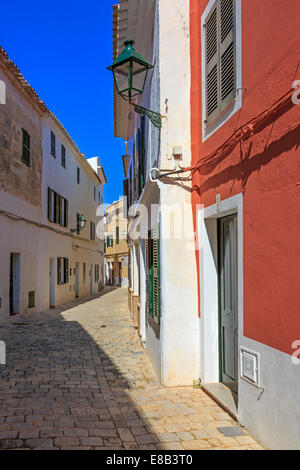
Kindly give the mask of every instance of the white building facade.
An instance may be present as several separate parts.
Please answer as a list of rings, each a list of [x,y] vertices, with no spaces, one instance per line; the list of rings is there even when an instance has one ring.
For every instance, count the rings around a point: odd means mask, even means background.
[[[172,171],[177,165],[179,156],[181,166],[188,167],[191,163],[190,140],[190,89],[189,10],[186,6],[186,0],[145,0],[128,2],[121,0],[114,10],[118,34],[114,49],[115,57],[122,52],[124,40],[135,40],[135,49],[155,67],[148,75],[144,92],[137,103],[163,115],[161,128],[155,127],[148,117],[138,115],[119,96],[115,96],[115,135],[128,141],[125,174],[125,192],[129,200],[129,237],[130,241],[129,290],[129,307],[133,318],[138,325],[139,333],[161,382],[168,386],[192,384],[197,377],[197,286],[196,263],[194,247],[192,210],[190,201],[191,187],[189,181],[152,181],[153,169]]]
[[[6,95],[5,103],[0,103],[0,163],[1,167],[0,208],[0,232],[1,236],[0,257],[0,321],[7,319],[11,315],[27,315],[63,304],[77,297],[84,297],[98,292],[103,285],[103,240],[97,239],[97,225],[102,218],[103,186],[106,182],[105,174],[97,156],[86,161],[66,131],[56,118],[39,98],[4,51],[0,48],[0,80],[5,83]],[[77,214],[83,215],[86,221],[83,229],[77,233]]]

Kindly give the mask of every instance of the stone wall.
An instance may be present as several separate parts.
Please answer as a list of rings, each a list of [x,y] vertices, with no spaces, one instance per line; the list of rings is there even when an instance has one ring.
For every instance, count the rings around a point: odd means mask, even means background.
[[[6,85],[6,104],[0,104],[0,189],[34,205],[41,206],[42,153],[42,132],[41,117],[39,111],[22,90],[20,86],[13,77],[9,77],[0,66],[0,80],[4,81]],[[30,168],[22,160],[22,127],[30,134]]]

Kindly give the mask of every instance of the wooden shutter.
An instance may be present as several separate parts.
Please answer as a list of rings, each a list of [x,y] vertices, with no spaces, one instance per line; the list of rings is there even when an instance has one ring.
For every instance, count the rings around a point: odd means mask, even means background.
[[[69,200],[65,199],[65,215],[64,226],[67,227],[68,225],[68,201]]]
[[[229,102],[230,103],[235,98],[236,82],[236,67],[235,52],[234,29],[235,5],[235,0],[220,0],[219,16],[220,20],[220,34],[219,32],[220,40],[220,110],[223,110]]]
[[[205,52],[206,68],[206,121],[208,122],[214,119],[219,112],[219,86],[218,79],[219,75],[218,68],[218,14],[217,3],[208,16],[206,22],[205,30],[206,32],[206,48]]]
[[[57,259],[57,284],[61,284],[61,259],[59,256]]]
[[[205,27],[206,33],[206,47],[205,51],[206,69],[206,121],[209,122],[215,119],[218,115],[236,96],[236,70],[235,47],[235,0],[217,0],[215,5],[207,18]]]
[[[149,308],[149,240],[148,237],[145,241],[145,258],[146,276],[146,314],[148,314],[150,313]]]
[[[155,321],[159,324],[160,322],[160,243],[159,224],[153,230],[153,316]]]
[[[51,190],[48,186],[48,220],[52,221],[51,220],[51,211],[52,213],[51,208]]]
[[[30,166],[30,136],[26,130],[24,129],[22,129],[22,161],[28,166]]]
[[[59,194],[55,193],[55,221],[57,224],[61,224],[61,196]]]
[[[67,283],[69,279],[69,271],[68,258],[64,258],[64,283]]]

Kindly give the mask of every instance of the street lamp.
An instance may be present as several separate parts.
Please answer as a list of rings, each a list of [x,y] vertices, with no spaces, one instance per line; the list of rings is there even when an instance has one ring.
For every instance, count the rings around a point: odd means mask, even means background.
[[[140,54],[136,52],[133,46],[135,41],[127,40],[124,44],[125,48],[112,65],[107,68],[113,72],[114,81],[118,94],[125,100],[131,102],[132,98],[143,93],[148,73],[148,71],[154,67],[144,59]]]
[[[77,227],[74,229],[70,229],[71,234],[72,233],[75,233],[80,234],[80,232],[84,227],[85,229],[86,223],[86,219],[85,219],[83,214],[77,214]]]
[[[131,102],[133,98],[143,93],[149,70],[154,67],[144,59],[133,47],[135,41],[131,40],[124,41],[125,48],[112,65],[106,68],[113,72],[114,81],[117,92],[123,99],[133,105],[136,112],[140,114],[146,114],[156,127],[161,127],[161,118],[166,116],[162,116],[158,113]]]

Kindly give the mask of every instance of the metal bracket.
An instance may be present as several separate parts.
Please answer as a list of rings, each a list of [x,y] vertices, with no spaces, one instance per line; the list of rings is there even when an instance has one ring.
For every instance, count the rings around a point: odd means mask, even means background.
[[[166,116],[162,115],[161,114],[144,107],[139,105],[133,104],[135,112],[141,115],[146,115],[150,120],[155,127],[160,128],[162,127],[162,118],[166,118]]]

